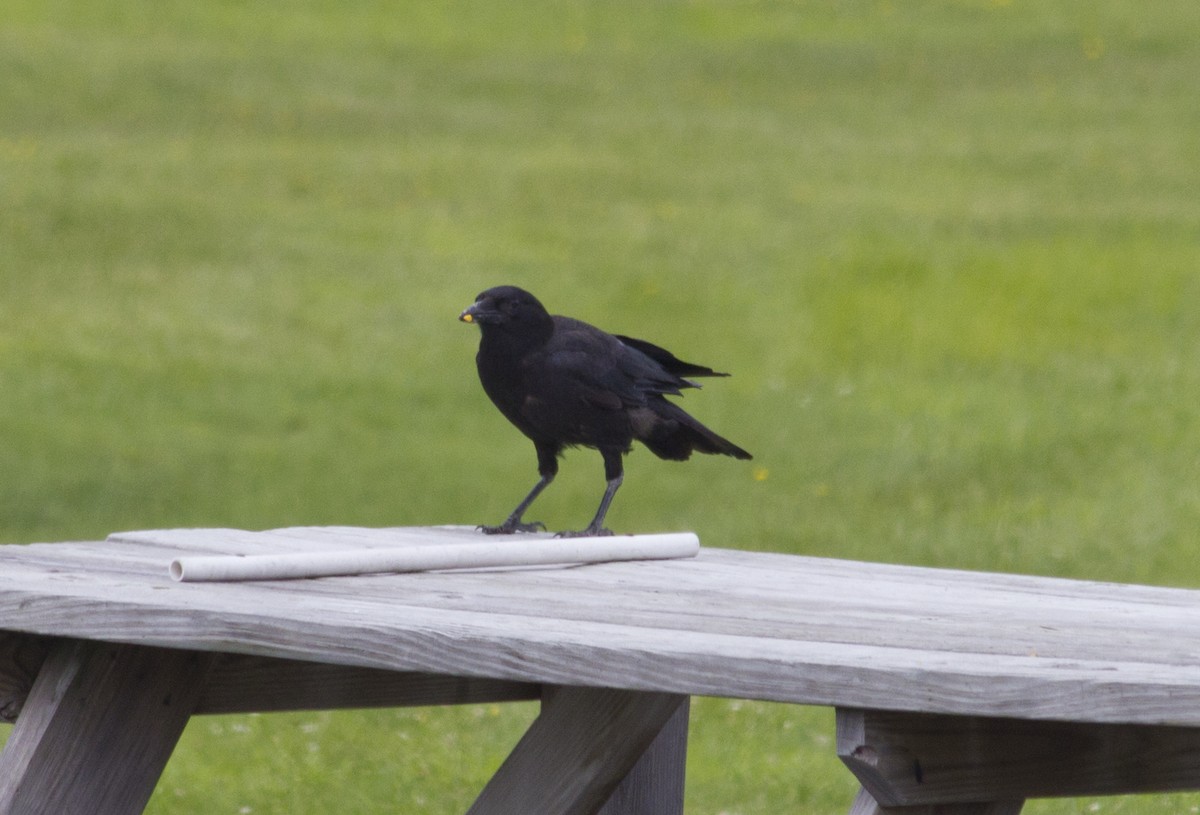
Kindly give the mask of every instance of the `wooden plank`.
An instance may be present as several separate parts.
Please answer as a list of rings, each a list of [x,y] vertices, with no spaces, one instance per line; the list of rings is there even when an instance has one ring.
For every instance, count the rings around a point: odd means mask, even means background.
[[[882,579],[875,564],[864,564],[860,581],[873,580],[871,594],[846,607],[846,583],[826,580],[791,569],[763,570],[746,568],[739,553],[721,553],[721,560],[708,567],[712,554],[708,549],[695,569],[566,570],[515,575],[497,582],[494,575],[436,576],[402,585],[358,581],[353,587],[363,600],[377,593],[379,601],[392,600],[400,589],[410,603],[564,618],[601,619],[621,623],[795,639],[822,638],[861,645],[887,644],[915,649],[942,642],[943,648],[1070,659],[1109,658],[1127,648],[1133,661],[1173,661],[1180,653],[1179,631],[1200,622],[1194,596],[1189,605],[1146,605],[1134,609],[1099,596],[1061,598],[1051,594],[1031,598],[965,584],[952,591],[923,583],[933,570],[914,570],[912,580]],[[292,588],[297,591],[339,593],[349,589],[343,582],[322,581]],[[670,598],[662,597],[662,585],[672,585]],[[540,602],[533,607],[528,599],[536,591]],[[735,571],[726,567],[729,559],[739,564]],[[611,602],[616,591],[624,602]]]
[[[223,655],[218,657],[197,703],[196,713],[272,712],[302,710],[449,705],[535,700],[541,697],[541,685],[501,680],[449,676],[416,672],[405,672],[240,655]]]
[[[935,603],[942,590],[965,586],[973,592],[1012,591],[1049,597],[1059,595],[1077,599],[1089,597],[1105,603],[1115,598],[1124,602],[1138,601],[1161,605],[1172,603],[1189,606],[1195,602],[1189,590],[995,573],[988,573],[838,560],[761,552],[745,552],[707,548],[701,560],[717,561],[722,569],[759,573],[749,583],[756,586],[773,577],[812,577],[810,588],[819,591],[824,584],[844,581],[869,582],[901,591],[906,587]],[[263,532],[211,529],[162,530],[116,534],[110,537],[111,543],[129,546],[139,542],[171,551],[207,551],[219,553],[298,551],[321,551],[334,547],[406,545],[433,545],[452,541],[467,542],[480,540],[480,535],[467,527],[362,528],[358,527],[298,527]],[[123,548],[105,543],[45,544],[20,549],[101,548],[111,557],[114,549]],[[529,535],[532,541],[549,536]]]
[[[468,811],[468,815],[506,815],[535,812],[541,815],[594,815],[609,799],[620,781],[625,777],[684,701],[683,696],[573,687],[558,689],[546,699],[541,713]]]
[[[45,662],[0,758],[0,815],[122,815],[141,812],[194,707],[212,658],[208,655],[141,647],[65,641],[57,644]]]
[[[631,770],[621,781],[598,815],[683,815],[684,805],[686,757],[689,724],[690,700],[686,697]]]
[[[714,591],[705,603],[695,602],[706,595],[701,591],[691,592],[680,576],[662,573],[656,590],[635,594],[625,590],[628,576],[587,591],[574,584],[554,590],[554,582],[569,582],[570,571],[544,578],[545,586],[524,575],[462,576],[458,583],[443,575],[437,582],[411,581],[403,585],[360,581],[353,585],[356,602],[393,602],[400,591],[408,602],[436,607],[581,619],[597,619],[647,627],[690,628],[714,632],[794,639],[823,638],[855,644],[882,644],[883,636],[890,635],[887,645],[918,648],[934,642],[945,643],[942,647],[987,652],[998,650],[1047,658],[1091,658],[1105,655],[1083,650],[1088,641],[1088,630],[1059,619],[1053,609],[1041,622],[1054,618],[1058,622],[1052,631],[1024,620],[1015,637],[1006,637],[1003,623],[994,623],[989,631],[984,620],[996,620],[997,611],[989,609],[974,620],[955,618],[928,619],[904,625],[914,612],[896,617],[898,623],[886,624],[892,615],[881,617],[853,607],[833,616],[807,604],[773,607],[767,597],[737,596],[737,609],[722,608],[722,592]],[[1191,618],[1149,619],[1144,615],[1133,621],[1144,640],[1137,647],[1139,661],[1173,660],[1179,653],[1178,632]],[[293,590],[337,596],[350,590],[348,584],[318,581]],[[1101,646],[1112,641],[1112,630],[1100,630],[1092,639]],[[672,601],[669,608],[662,597],[662,585],[673,585]],[[1097,617],[1094,609],[1084,609],[1084,621]],[[1160,643],[1163,654],[1145,653]],[[262,588],[267,592],[285,591],[278,587]],[[752,613],[758,615],[754,620],[739,619]],[[530,597],[536,593],[539,603],[530,603]],[[623,602],[612,602],[615,591]]]
[[[1103,608],[1137,601],[1159,607],[1194,607],[1194,593],[1182,590],[916,568],[706,549],[693,568],[666,572],[682,579],[684,591],[696,578],[716,585],[696,585],[697,591],[727,585],[717,597],[749,593],[765,594],[764,600],[780,599],[787,606],[814,596],[816,606],[840,597],[846,582],[871,583],[878,590],[855,604],[855,608],[866,606],[890,611],[892,602],[910,606],[915,597],[924,609],[937,611],[950,610],[962,606],[973,609],[991,598],[1005,605],[1013,592],[1037,595],[1039,608],[1063,598],[1085,615],[1092,613],[1079,605],[1087,599]],[[328,546],[319,540],[285,536],[281,533],[317,535],[322,529],[306,530],[282,530],[277,533],[249,533],[236,530],[177,530],[180,540],[191,541],[191,550],[163,544],[154,570],[181,551],[239,551],[322,550]],[[62,553],[63,561],[89,556],[104,562],[118,562],[123,551],[136,545],[129,543],[57,544],[0,548],[7,555],[15,549],[23,559],[35,553]],[[453,536],[449,530],[363,530],[377,546],[383,533],[396,536],[407,544],[445,540],[472,540],[471,536]],[[662,583],[663,571],[636,569],[622,573],[622,583],[638,588]],[[594,570],[578,570],[557,575],[555,580],[572,581],[601,573]],[[144,558],[156,547],[139,544]],[[797,585],[805,586],[804,596],[797,596]],[[217,533],[233,536],[209,540]]]
[[[907,807],[883,807],[864,789],[860,789],[851,807],[850,815],[1019,815],[1024,805],[1024,801],[922,805]]]
[[[695,562],[620,564],[575,569],[348,578],[181,591],[162,574],[163,564],[191,545],[211,551],[253,545],[264,533],[192,530],[171,545],[146,542],[0,547],[0,618],[12,630],[110,639],[187,649],[217,650],[395,670],[837,705],[1009,717],[1166,724],[1200,724],[1200,596],[1195,592],[929,570],[706,549]],[[466,534],[455,530],[333,530],[284,530],[268,535],[272,546],[328,546],[330,540],[444,540]]]
[[[941,615],[960,607],[977,611],[994,602],[1010,606],[1012,593],[1035,597],[1040,610],[1063,602],[1086,617],[1094,610],[1080,605],[1091,601],[1100,611],[1133,603],[1163,608],[1195,608],[1195,593],[1186,590],[862,563],[774,554],[704,549],[699,559],[685,570],[672,569],[665,574],[680,579],[686,592],[694,582],[697,592],[717,588],[716,598],[761,594],[766,602],[779,602],[789,609],[811,597],[811,604],[818,607],[843,598],[845,585],[870,583],[877,591],[856,601],[855,608],[867,607],[883,613],[915,605]],[[0,556],[25,559],[48,558],[62,566],[88,558],[92,568],[102,569],[106,563],[121,568],[127,550],[134,549],[144,569],[156,570],[181,552],[232,553],[242,551],[322,551],[332,545],[349,546],[357,539],[366,547],[401,541],[407,545],[479,538],[467,531],[441,528],[373,529],[341,528],[304,528],[257,533],[234,530],[173,530],[165,543],[151,543],[160,533],[136,533],[105,543],[43,544],[19,547],[0,547]],[[640,589],[662,584],[664,572],[645,568],[621,572],[621,584]],[[560,581],[585,580],[601,571],[579,570],[555,576]]]
[[[1186,653],[1200,651],[1200,637],[1181,639],[1180,632],[1200,629],[1200,608],[1193,593],[1184,592],[1191,604],[1117,601],[1088,592],[1086,597],[1067,597],[1051,592],[1026,595],[964,583],[947,588],[945,577],[931,570],[913,570],[907,583],[888,569],[886,582],[875,564],[863,564],[862,581],[821,579],[821,572],[806,573],[782,568],[773,571],[745,567],[744,553],[721,553],[718,562],[707,549],[697,566],[680,569],[636,568],[619,571],[592,569],[560,570],[506,575],[428,575],[429,580],[389,581],[319,581],[293,586],[263,587],[268,592],[341,595],[353,590],[359,602],[393,602],[399,593],[409,604],[560,619],[603,620],[622,624],[796,640],[811,639],[866,645],[882,645],[1058,659],[1112,659],[1121,661],[1174,663]],[[847,605],[847,589],[874,580],[870,594]],[[1180,591],[1162,590],[1167,597],[1178,598]],[[1060,587],[1064,581],[1046,581]],[[980,576],[985,583],[995,576]]]
[[[891,806],[1046,797],[1136,794],[1200,789],[1200,728],[1086,724],[849,710],[837,711],[838,754],[877,800]]]
[[[1091,603],[1072,609],[1057,607],[1038,608],[1028,597],[1009,596],[1006,603],[981,604],[969,596],[943,607],[914,598],[909,606],[846,605],[847,584],[826,597],[822,591],[798,601],[802,587],[793,585],[790,594],[715,586],[715,582],[695,583],[684,573],[658,572],[656,583],[639,589],[630,583],[645,576],[620,576],[583,585],[576,577],[582,570],[513,575],[498,579],[496,575],[426,575],[399,588],[381,583],[361,586],[358,599],[366,603],[386,597],[391,601],[400,590],[406,603],[451,609],[558,619],[596,620],[633,626],[782,639],[828,641],[860,645],[960,651],[1053,659],[1109,659],[1121,661],[1176,663],[1186,652],[1180,648],[1190,643],[1200,648],[1200,640],[1179,634],[1200,627],[1200,605],[1190,609],[1123,608],[1113,602],[1103,607]],[[325,581],[305,589],[311,594],[339,595],[347,588]]]
[[[1176,664],[1054,659],[1034,655],[997,657],[930,643],[931,650],[850,644],[827,639],[796,639],[714,633],[701,624],[694,630],[531,616],[543,598],[534,592],[526,599],[531,615],[440,608],[432,598],[414,606],[403,601],[409,583],[403,576],[344,579],[337,591],[274,590],[277,586],[198,586],[122,578],[109,583],[9,564],[0,574],[0,617],[10,629],[199,650],[216,650],[369,667],[558,684],[574,684],[831,705],[996,716],[1165,724],[1200,724],[1200,667],[1189,645],[1200,626],[1178,631]],[[618,617],[625,598],[617,582],[607,613]],[[528,576],[512,573],[465,576],[503,583]],[[472,592],[478,581],[442,583],[445,592]],[[833,625],[844,608],[812,612]],[[657,591],[665,602],[675,603],[670,582]],[[1140,618],[1129,615],[1130,637],[1137,633]],[[703,617],[702,601],[691,597]]]

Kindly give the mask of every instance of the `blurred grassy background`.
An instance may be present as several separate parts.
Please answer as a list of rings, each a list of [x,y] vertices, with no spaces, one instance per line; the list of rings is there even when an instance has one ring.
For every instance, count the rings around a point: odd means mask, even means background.
[[[751,464],[706,458],[675,466],[636,451],[609,521],[619,531],[695,528],[706,544],[922,564],[1200,586],[1194,539],[1200,516],[1200,106],[1195,105],[1200,9],[1194,2],[843,2],[299,3],[8,0],[0,41],[0,541],[100,538],[112,530],[166,526],[471,523],[500,520],[535,479],[533,450],[487,403],[472,370],[477,331],[454,320],[480,289],[503,282],[529,287],[553,310],[647,339],[736,375],[687,398],[688,409],[757,455]],[[189,728],[150,808],[156,813],[461,812],[534,712],[522,707],[200,719]],[[701,699],[694,708],[688,813],[845,812],[854,787],[832,755],[828,712]],[[537,508],[550,527],[578,527],[590,517],[603,484],[598,456],[579,450]],[[1200,796],[1030,803],[1030,813],[1200,811]]]

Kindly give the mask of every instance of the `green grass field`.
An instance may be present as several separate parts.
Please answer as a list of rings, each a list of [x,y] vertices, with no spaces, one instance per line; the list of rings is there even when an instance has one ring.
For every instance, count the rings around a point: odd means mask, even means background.
[[[1200,105],[1200,7],[1192,2],[876,2],[424,3],[92,2],[9,0],[0,37],[0,541],[96,539],[113,530],[170,526],[474,523],[500,520],[535,479],[533,449],[489,405],[473,374],[477,331],[454,320],[480,289],[507,282],[531,288],[551,309],[659,343],[736,375],[686,399],[693,413],[758,455],[751,464],[707,458],[676,466],[635,451],[609,521],[619,531],[697,530],[704,544],[952,567],[1200,586]],[[201,718],[191,724],[149,808],[152,813],[462,812],[533,714],[531,706]],[[855,786],[832,754],[832,715],[825,711],[702,699],[694,706],[687,811],[696,815],[846,812]],[[584,525],[603,488],[599,456],[576,450],[537,510],[552,528]],[[1200,795],[1030,803],[1033,814],[1200,812]]]

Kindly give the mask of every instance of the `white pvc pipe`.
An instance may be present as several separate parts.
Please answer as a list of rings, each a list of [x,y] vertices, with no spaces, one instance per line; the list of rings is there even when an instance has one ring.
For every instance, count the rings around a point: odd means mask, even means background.
[[[700,541],[693,532],[648,535],[558,539],[536,538],[493,540],[477,543],[445,544],[262,555],[181,557],[170,564],[170,575],[174,580],[187,582],[265,580],[377,573],[542,565],[685,558],[697,556]]]

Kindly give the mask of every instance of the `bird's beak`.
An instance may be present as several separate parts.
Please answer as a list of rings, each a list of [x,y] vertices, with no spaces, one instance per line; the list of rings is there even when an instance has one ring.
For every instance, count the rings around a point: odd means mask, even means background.
[[[459,316],[459,320],[467,323],[480,324],[491,322],[495,322],[499,315],[497,311],[488,303],[481,301],[477,301],[462,312]]]

